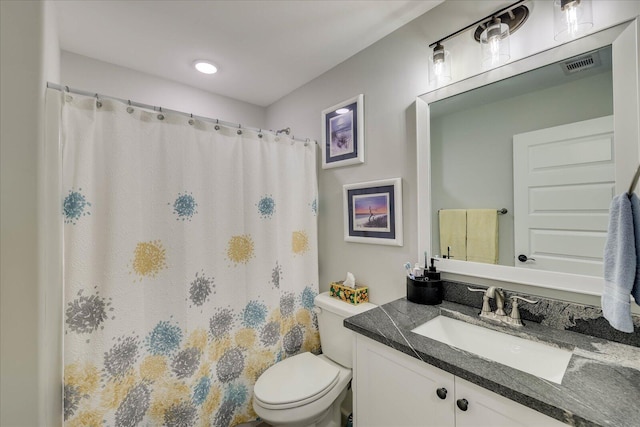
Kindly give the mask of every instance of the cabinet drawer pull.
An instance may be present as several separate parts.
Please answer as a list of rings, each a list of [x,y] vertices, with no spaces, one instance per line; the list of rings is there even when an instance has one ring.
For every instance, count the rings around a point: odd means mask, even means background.
[[[456,402],[457,405],[459,409],[463,411],[467,411],[468,407],[468,401],[465,399],[458,399]]]
[[[446,399],[447,393],[447,389],[443,387],[436,389],[437,396],[441,399]]]

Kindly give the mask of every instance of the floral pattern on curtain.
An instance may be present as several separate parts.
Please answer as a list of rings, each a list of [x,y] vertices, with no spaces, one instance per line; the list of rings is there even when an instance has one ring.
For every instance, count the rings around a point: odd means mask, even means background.
[[[62,127],[65,306],[64,373],[64,418],[66,426],[125,426],[148,425],[187,426],[230,426],[257,418],[251,405],[253,385],[262,372],[281,359],[305,351],[319,352],[320,346],[316,319],[312,309],[318,292],[316,146],[293,141],[287,137],[225,127],[179,115],[145,111],[115,101],[63,94]]]

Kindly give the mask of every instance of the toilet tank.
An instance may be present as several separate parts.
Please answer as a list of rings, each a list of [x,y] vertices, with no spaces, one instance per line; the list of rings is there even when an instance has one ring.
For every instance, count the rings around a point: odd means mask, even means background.
[[[330,297],[327,291],[316,296],[315,301],[321,345],[323,354],[332,360],[345,367],[352,368],[352,362],[353,332],[343,326],[344,319],[366,311],[377,306],[370,303],[363,303],[356,305],[349,304],[338,299]]]

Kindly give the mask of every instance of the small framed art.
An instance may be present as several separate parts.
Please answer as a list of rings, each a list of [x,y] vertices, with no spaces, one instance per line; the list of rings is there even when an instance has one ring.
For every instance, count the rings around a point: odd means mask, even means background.
[[[401,178],[390,179],[343,185],[344,215],[344,241],[352,242],[403,246],[402,217],[402,191]]]
[[[322,168],[324,169],[362,163],[364,162],[364,108],[363,93],[322,111]]]

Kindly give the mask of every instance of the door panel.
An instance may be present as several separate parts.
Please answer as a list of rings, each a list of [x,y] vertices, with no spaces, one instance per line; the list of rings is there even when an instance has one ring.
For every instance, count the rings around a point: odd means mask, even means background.
[[[456,399],[467,399],[468,405],[466,412],[456,407],[456,427],[561,427],[567,425],[559,421],[480,387],[463,379],[455,377]]]
[[[356,354],[354,394],[356,400],[355,413],[356,426],[365,427],[431,427],[454,427],[454,381],[452,375],[383,345],[358,335],[356,343]],[[445,399],[441,399],[436,392],[439,388],[445,388],[447,391]]]
[[[522,254],[530,258],[525,262],[515,261],[518,267],[599,276],[603,274],[603,253],[607,230],[609,205],[615,191],[615,176],[613,130],[613,115],[600,118],[514,135],[514,216],[515,256]]]

